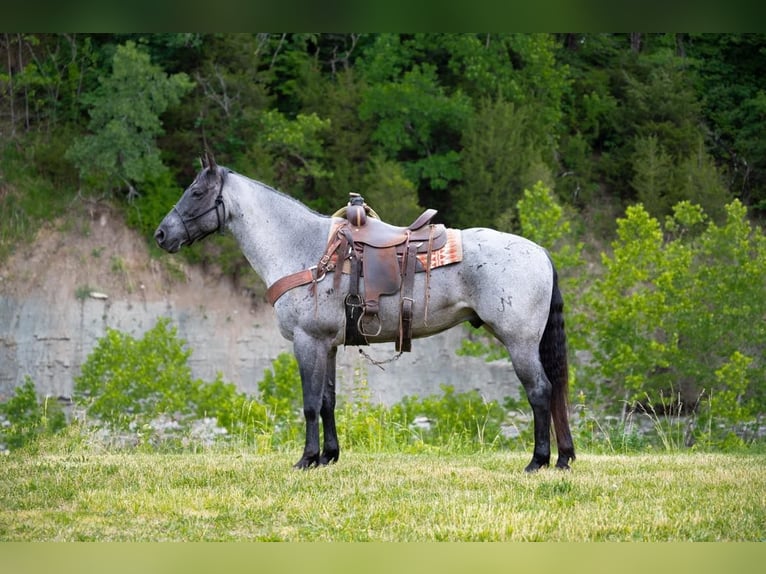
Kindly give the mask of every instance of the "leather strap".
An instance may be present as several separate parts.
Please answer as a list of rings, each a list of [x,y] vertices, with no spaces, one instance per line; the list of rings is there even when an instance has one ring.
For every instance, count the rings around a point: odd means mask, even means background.
[[[322,280],[325,276],[327,272],[334,270],[335,264],[332,260],[335,253],[343,244],[343,238],[337,237],[333,240],[331,236],[325,251],[325,252],[316,266],[290,274],[279,279],[267,289],[267,296],[269,303],[273,306],[280,297],[286,292],[292,289],[303,285],[314,284]]]
[[[316,281],[313,268],[300,271],[283,277],[279,279],[268,288],[267,293],[268,302],[273,306],[282,295],[288,291],[294,288],[312,283]]]
[[[408,238],[402,260],[402,267],[401,271],[402,279],[402,284],[400,292],[400,304],[399,331],[396,343],[396,350],[401,353],[411,351],[412,330],[414,297],[414,279],[416,271],[417,257],[416,259],[417,247],[409,242]]]

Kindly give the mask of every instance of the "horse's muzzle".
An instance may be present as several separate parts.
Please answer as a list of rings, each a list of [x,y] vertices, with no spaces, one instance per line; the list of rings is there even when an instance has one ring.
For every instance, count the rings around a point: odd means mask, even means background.
[[[172,237],[170,233],[166,229],[165,222],[162,222],[153,235],[155,240],[160,248],[170,253],[174,253],[178,252],[182,244],[181,238],[176,237]]]

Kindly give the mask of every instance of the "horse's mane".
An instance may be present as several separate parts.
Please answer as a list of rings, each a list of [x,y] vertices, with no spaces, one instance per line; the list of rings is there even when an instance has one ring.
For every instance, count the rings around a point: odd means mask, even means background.
[[[295,204],[301,208],[319,217],[329,218],[329,216],[318,212],[302,202],[286,193],[281,191],[270,185],[242,174],[232,169],[220,166],[224,170],[223,172],[224,178],[227,175],[232,174],[242,178],[253,184],[258,185],[275,194]]]

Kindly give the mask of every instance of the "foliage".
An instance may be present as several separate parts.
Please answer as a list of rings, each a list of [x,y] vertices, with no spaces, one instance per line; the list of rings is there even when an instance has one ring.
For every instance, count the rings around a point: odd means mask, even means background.
[[[229,433],[248,434],[256,427],[265,423],[265,410],[254,405],[230,383],[224,382],[219,375],[213,382],[206,382],[192,377],[188,361],[191,352],[177,336],[177,328],[169,326],[168,319],[161,319],[139,339],[110,327],[83,364],[81,374],[74,379],[75,401],[87,410],[88,415],[111,428],[122,430],[150,425],[160,417],[170,417],[172,426],[189,425],[193,420],[212,418]]]
[[[506,231],[513,230],[516,212],[513,208],[521,198],[522,190],[530,188],[542,177],[551,180],[550,172],[544,166],[542,140],[536,132],[536,112],[531,106],[523,107],[504,100],[484,100],[463,133],[461,162],[464,175],[462,183],[453,192],[454,206],[449,216],[459,226],[472,226],[499,227]]]
[[[764,317],[766,308],[763,292],[766,281],[766,240],[762,231],[747,221],[745,207],[737,200],[726,206],[727,220],[720,226],[709,220],[701,208],[687,202],[679,203],[663,226],[640,205],[629,207],[623,219],[618,220],[618,237],[612,245],[612,253],[603,255],[605,274],[594,282],[584,299],[584,312],[573,322],[583,333],[594,359],[586,371],[593,392],[613,411],[624,407],[614,398],[622,396],[628,405],[648,399],[659,405],[661,396],[680,394],[686,413],[696,410],[701,401],[709,416],[726,422],[724,435],[734,430],[734,426],[750,421],[765,409],[763,382],[766,371],[766,329],[762,321],[748,322],[747,317]]]
[[[573,270],[583,263],[582,257],[583,243],[576,240],[572,223],[575,219],[556,198],[550,189],[539,181],[530,189],[525,189],[522,197],[517,204],[520,231],[522,235],[542,246],[548,250],[559,273],[566,270],[567,274],[571,274]]]
[[[28,141],[38,148],[53,134],[55,141],[75,140],[67,158],[77,167],[88,187],[137,188],[166,165],[177,180],[189,181],[192,158],[209,146],[221,162],[267,180],[325,210],[332,210],[351,191],[357,191],[372,156],[396,162],[418,189],[420,205],[434,205],[456,222],[476,204],[490,203],[488,214],[513,208],[520,190],[541,179],[574,204],[584,208],[601,187],[613,198],[643,201],[649,213],[662,218],[680,200],[699,202],[710,216],[729,199],[720,195],[723,188],[759,210],[764,197],[765,167],[760,125],[766,100],[760,53],[766,43],[763,34],[645,34],[405,33],[61,34],[5,34],[0,40],[3,115],[13,142],[37,132],[47,136]],[[673,196],[654,205],[647,200],[643,173],[648,141],[655,141],[656,153],[673,161]],[[296,148],[289,138],[263,142],[270,120],[291,123],[305,138]],[[330,128],[303,130],[300,119],[313,116]],[[523,126],[520,134],[510,130],[506,110],[512,108]],[[83,102],[89,112],[89,134],[83,133]],[[460,225],[482,225],[487,212],[477,212],[478,220]],[[503,153],[503,136],[509,138],[511,154]],[[491,124],[493,106],[499,111],[497,127]],[[304,153],[311,149],[325,151],[324,157]],[[510,201],[495,205],[505,193]],[[504,155],[507,166],[494,163]]]
[[[149,55],[137,47],[131,40],[116,48],[111,76],[100,78],[100,87],[83,97],[89,106],[90,119],[89,126],[90,134],[76,139],[67,155],[79,169],[81,176],[93,186],[105,186],[109,189],[128,189],[135,194],[134,186],[159,176],[165,170],[155,138],[164,131],[159,117],[167,107],[178,103],[182,95],[193,87],[186,74],[180,73],[169,76],[158,66],[152,64]]]
[[[148,176],[142,187],[142,194],[124,207],[126,212],[126,222],[137,230],[146,238],[152,237],[159,223],[172,208],[179,196],[179,190],[175,185],[172,177],[169,172],[163,171],[156,175]]]
[[[0,222],[0,262],[4,260],[20,243],[32,241],[38,228],[42,224],[53,220],[65,213],[73,196],[57,188],[47,177],[29,169],[28,159],[18,150],[12,147],[5,147],[0,158]]]
[[[382,219],[395,225],[409,225],[424,211],[418,203],[417,188],[406,176],[399,163],[379,158],[373,158],[368,172],[362,181],[362,192],[367,204],[371,206]]]
[[[410,180],[426,185],[433,190],[443,190],[452,182],[460,179],[459,156],[446,142],[458,137],[470,112],[470,100],[460,92],[449,94],[439,85],[435,67],[425,64],[414,65],[410,71],[404,73],[401,80],[371,85],[365,93],[359,109],[360,116],[363,120],[372,119],[377,127],[372,134],[372,138],[386,158],[401,161]]]
[[[58,402],[47,397],[41,403],[38,399],[34,383],[31,378],[27,376],[23,384],[16,388],[13,397],[0,404],[0,451],[8,449],[16,449],[34,442],[40,435],[57,433],[66,426],[66,418]]]

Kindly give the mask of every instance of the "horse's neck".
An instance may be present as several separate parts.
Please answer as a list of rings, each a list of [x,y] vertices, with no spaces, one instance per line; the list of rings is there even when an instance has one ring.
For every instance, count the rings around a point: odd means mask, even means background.
[[[288,274],[316,264],[324,249],[332,219],[317,214],[298,202],[260,183],[232,173],[230,185],[231,218],[229,228],[237,240],[243,253],[256,272],[267,285]]]

